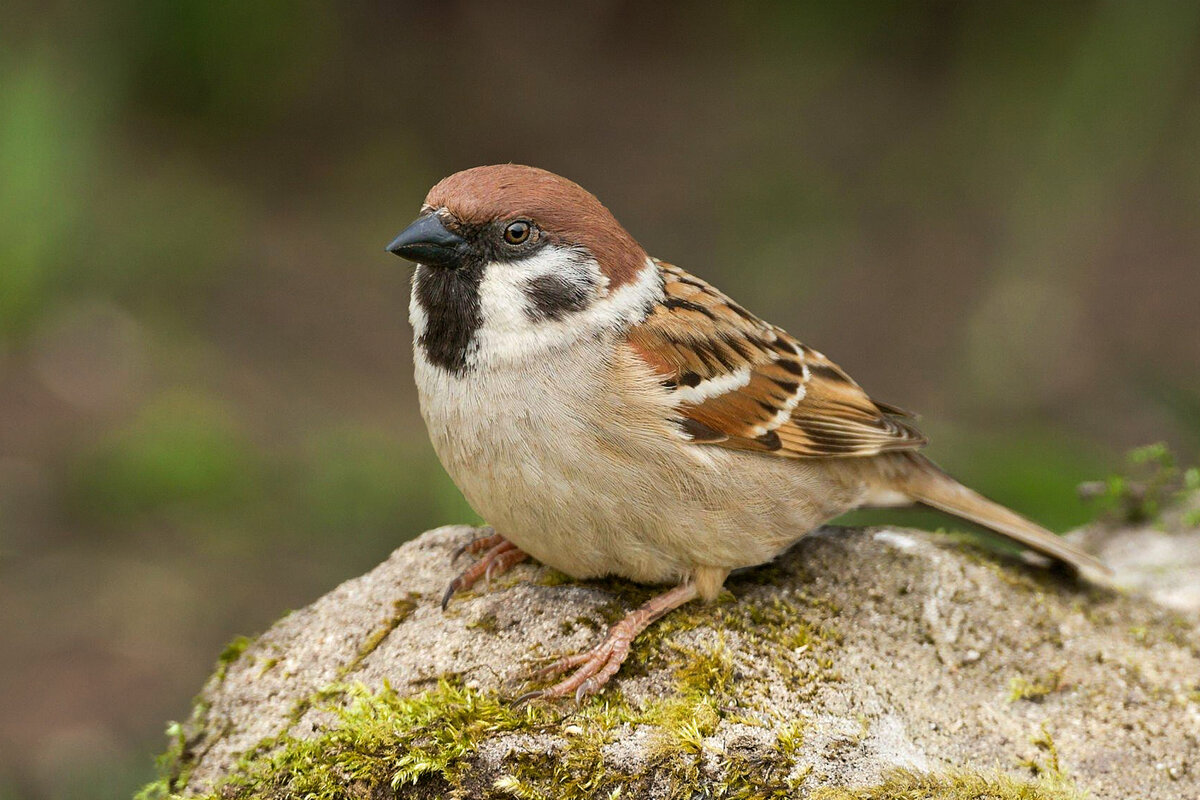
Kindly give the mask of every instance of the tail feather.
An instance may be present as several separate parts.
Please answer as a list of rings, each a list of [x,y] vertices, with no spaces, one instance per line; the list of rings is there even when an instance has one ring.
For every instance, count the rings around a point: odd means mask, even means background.
[[[1003,506],[986,498],[961,484],[924,457],[914,455],[916,468],[907,471],[904,479],[906,492],[916,501],[987,527],[1038,553],[1069,565],[1077,570],[1105,577],[1112,576],[1111,570],[1095,557],[1076,547],[1061,537]]]

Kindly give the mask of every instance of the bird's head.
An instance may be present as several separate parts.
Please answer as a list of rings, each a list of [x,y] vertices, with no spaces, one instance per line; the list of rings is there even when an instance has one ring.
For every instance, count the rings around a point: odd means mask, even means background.
[[[495,262],[509,263],[534,258],[574,262],[582,255],[594,260],[613,289],[632,278],[645,262],[646,254],[596,197],[572,181],[545,170],[521,165],[506,164],[478,167],[455,173],[436,184],[426,196],[421,215],[386,248],[392,253],[430,268],[456,269]]]
[[[596,318],[622,288],[648,280],[648,256],[597,198],[574,182],[539,168],[509,164],[472,168],[444,178],[429,191],[419,217],[396,237],[387,251],[417,263],[412,314],[419,340],[436,363],[442,348],[441,360],[462,368],[471,349],[529,350],[530,332],[540,340],[553,339],[553,324],[574,328],[589,327],[588,312]]]

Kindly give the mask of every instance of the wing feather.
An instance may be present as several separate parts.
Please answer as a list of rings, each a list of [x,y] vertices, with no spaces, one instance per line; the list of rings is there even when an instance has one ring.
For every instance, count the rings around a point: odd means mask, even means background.
[[[867,456],[892,451],[917,449],[925,444],[925,436],[901,417],[910,416],[893,406],[874,402],[843,370],[820,353],[798,342],[784,331],[757,318],[709,284],[666,262],[657,262],[663,278],[664,299],[644,321],[629,332],[629,344],[662,379],[664,388],[673,395],[681,431],[695,442],[797,458]]]

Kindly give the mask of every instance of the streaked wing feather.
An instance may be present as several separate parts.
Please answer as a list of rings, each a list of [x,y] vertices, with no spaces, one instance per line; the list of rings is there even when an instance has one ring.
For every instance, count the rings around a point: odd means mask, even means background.
[[[900,417],[904,413],[892,406],[876,403],[843,371],[819,352],[804,346],[782,330],[759,319],[708,284],[669,264],[658,261],[664,284],[665,301],[629,334],[629,343],[661,378],[665,388],[674,395],[681,430],[697,443],[797,457],[865,456],[892,451],[917,449],[926,443],[923,435]]]

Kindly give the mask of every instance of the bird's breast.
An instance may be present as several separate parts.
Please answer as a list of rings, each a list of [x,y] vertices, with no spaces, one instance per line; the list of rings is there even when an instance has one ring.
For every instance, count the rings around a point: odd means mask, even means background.
[[[612,342],[593,342],[529,365],[480,367],[457,377],[415,352],[416,374],[422,410],[434,448],[445,468],[475,510],[504,535],[539,560],[577,577],[616,572],[648,582],[675,579],[682,570],[649,544],[662,516],[660,487],[672,480],[652,474],[676,462],[677,435],[669,431],[665,414],[648,398],[630,397],[612,384]]]
[[[613,574],[648,583],[675,581],[706,565],[730,568],[764,563],[812,527],[853,505],[853,497],[818,465],[688,443],[673,422],[660,385],[649,372],[639,378],[634,355],[611,338],[583,340],[567,350],[523,364],[480,365],[461,375],[451,374],[415,351],[416,375],[422,410],[434,447],[445,468],[475,510],[501,533],[536,559],[577,578]]]

